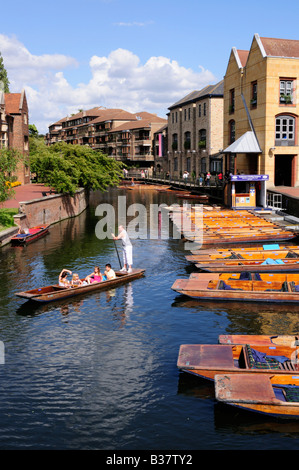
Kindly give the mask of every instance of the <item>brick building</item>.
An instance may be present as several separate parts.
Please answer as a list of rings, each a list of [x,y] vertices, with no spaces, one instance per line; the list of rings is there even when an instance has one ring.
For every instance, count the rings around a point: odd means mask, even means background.
[[[96,150],[100,150],[105,154],[117,160],[123,161],[129,165],[135,165],[137,162],[140,166],[147,167],[153,165],[154,161],[153,142],[155,131],[168,121],[164,119],[153,114],[145,112],[134,114],[121,109],[108,109],[96,107],[89,110],[80,112],[70,117],[66,117],[49,126],[49,132],[46,136],[46,141],[48,145],[61,141],[71,144],[87,145]]]
[[[0,148],[10,148],[16,149],[23,155],[24,159],[18,166],[16,173],[16,179],[23,184],[30,183],[29,152],[29,127],[28,106],[25,92],[24,90],[20,93],[4,93],[0,91]]]
[[[268,175],[269,179],[268,187],[279,186],[299,186],[299,167],[298,163],[299,145],[299,99],[298,92],[299,70],[299,40],[266,38],[255,34],[249,50],[239,50],[234,47],[231,51],[224,80],[224,128],[223,132],[226,169],[233,173]]]
[[[215,85],[210,85],[199,91],[194,91],[190,93],[182,99],[169,107],[168,120],[168,170],[170,174],[175,177],[181,176],[184,171],[195,174],[196,177],[209,171],[217,173],[222,171],[222,161],[220,153],[223,148],[223,80]]]

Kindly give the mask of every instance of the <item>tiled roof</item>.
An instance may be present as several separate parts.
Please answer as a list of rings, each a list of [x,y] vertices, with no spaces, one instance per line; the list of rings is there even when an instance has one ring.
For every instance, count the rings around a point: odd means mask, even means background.
[[[7,114],[19,114],[20,112],[21,98],[21,93],[6,93],[4,94],[5,100],[5,109]]]
[[[274,38],[270,38],[260,37],[260,39],[264,48],[265,52],[268,57],[280,57],[295,58],[299,58],[299,40],[280,39]]]
[[[218,83],[214,85],[209,85],[203,88],[202,90],[198,91],[193,91],[180,100],[169,107],[170,110],[176,107],[180,106],[205,98],[209,96],[223,96],[223,80]]]
[[[237,50],[237,51],[241,64],[242,67],[245,67],[249,53],[249,51],[245,50]]]
[[[127,122],[117,127],[110,131],[109,132],[109,133],[122,131],[129,130],[137,129],[150,128],[151,126],[151,122],[147,120],[143,119],[142,119],[134,121],[128,122]]]

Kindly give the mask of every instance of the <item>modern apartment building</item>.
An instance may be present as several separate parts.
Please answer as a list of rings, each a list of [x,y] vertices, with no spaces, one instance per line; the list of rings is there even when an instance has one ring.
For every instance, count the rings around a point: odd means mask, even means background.
[[[197,177],[209,171],[217,173],[222,171],[222,157],[220,153],[223,148],[223,80],[215,85],[209,85],[199,91],[193,91],[183,98],[169,107],[168,120],[168,171],[173,176],[181,176],[185,170]]]
[[[142,166],[148,166],[153,165],[154,160],[153,145],[153,135],[156,129],[166,122],[166,119],[160,118],[154,114],[143,112],[133,114],[121,109],[108,109],[97,107],[90,110],[80,112],[70,117],[66,117],[48,127],[50,132],[46,135],[46,140],[49,145],[59,141],[64,141],[70,144],[88,145],[95,150],[99,150],[111,157],[134,166],[137,163]]]
[[[24,90],[20,93],[4,93],[0,91],[0,148],[17,149],[23,157],[23,161],[19,163],[15,177],[23,184],[30,183],[29,152],[29,141],[28,106],[25,92]]]
[[[297,186],[299,182],[298,156],[299,152],[299,129],[298,125],[299,113],[299,96],[298,92],[299,70],[299,40],[278,39],[262,37],[255,33],[249,50],[240,50],[232,48],[224,80],[224,130],[223,128],[225,163],[226,169],[232,173],[267,175],[269,179],[267,187],[280,186]]]

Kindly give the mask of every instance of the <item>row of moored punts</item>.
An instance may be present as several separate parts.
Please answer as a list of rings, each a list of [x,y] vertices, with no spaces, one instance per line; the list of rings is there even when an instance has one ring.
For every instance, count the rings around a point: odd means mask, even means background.
[[[299,303],[299,246],[291,243],[296,238],[297,234],[248,211],[206,210],[200,213],[190,207],[186,209],[176,209],[172,215],[172,219],[178,230],[182,229],[182,237],[193,244],[194,248],[186,257],[187,261],[198,270],[185,279],[177,279],[171,288],[179,294],[200,300],[256,302]],[[214,382],[216,401],[243,409],[277,417],[299,418],[299,338],[295,335],[290,336],[242,335],[219,335],[218,344],[181,344],[176,365],[180,371]]]

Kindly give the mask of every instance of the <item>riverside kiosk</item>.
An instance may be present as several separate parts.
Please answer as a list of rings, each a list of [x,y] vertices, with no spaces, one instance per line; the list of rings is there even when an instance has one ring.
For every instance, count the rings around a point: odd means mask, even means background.
[[[266,207],[266,183],[269,179],[269,175],[246,175],[240,174],[234,175],[230,174],[231,194],[231,209],[254,209],[258,206],[261,207]]]

